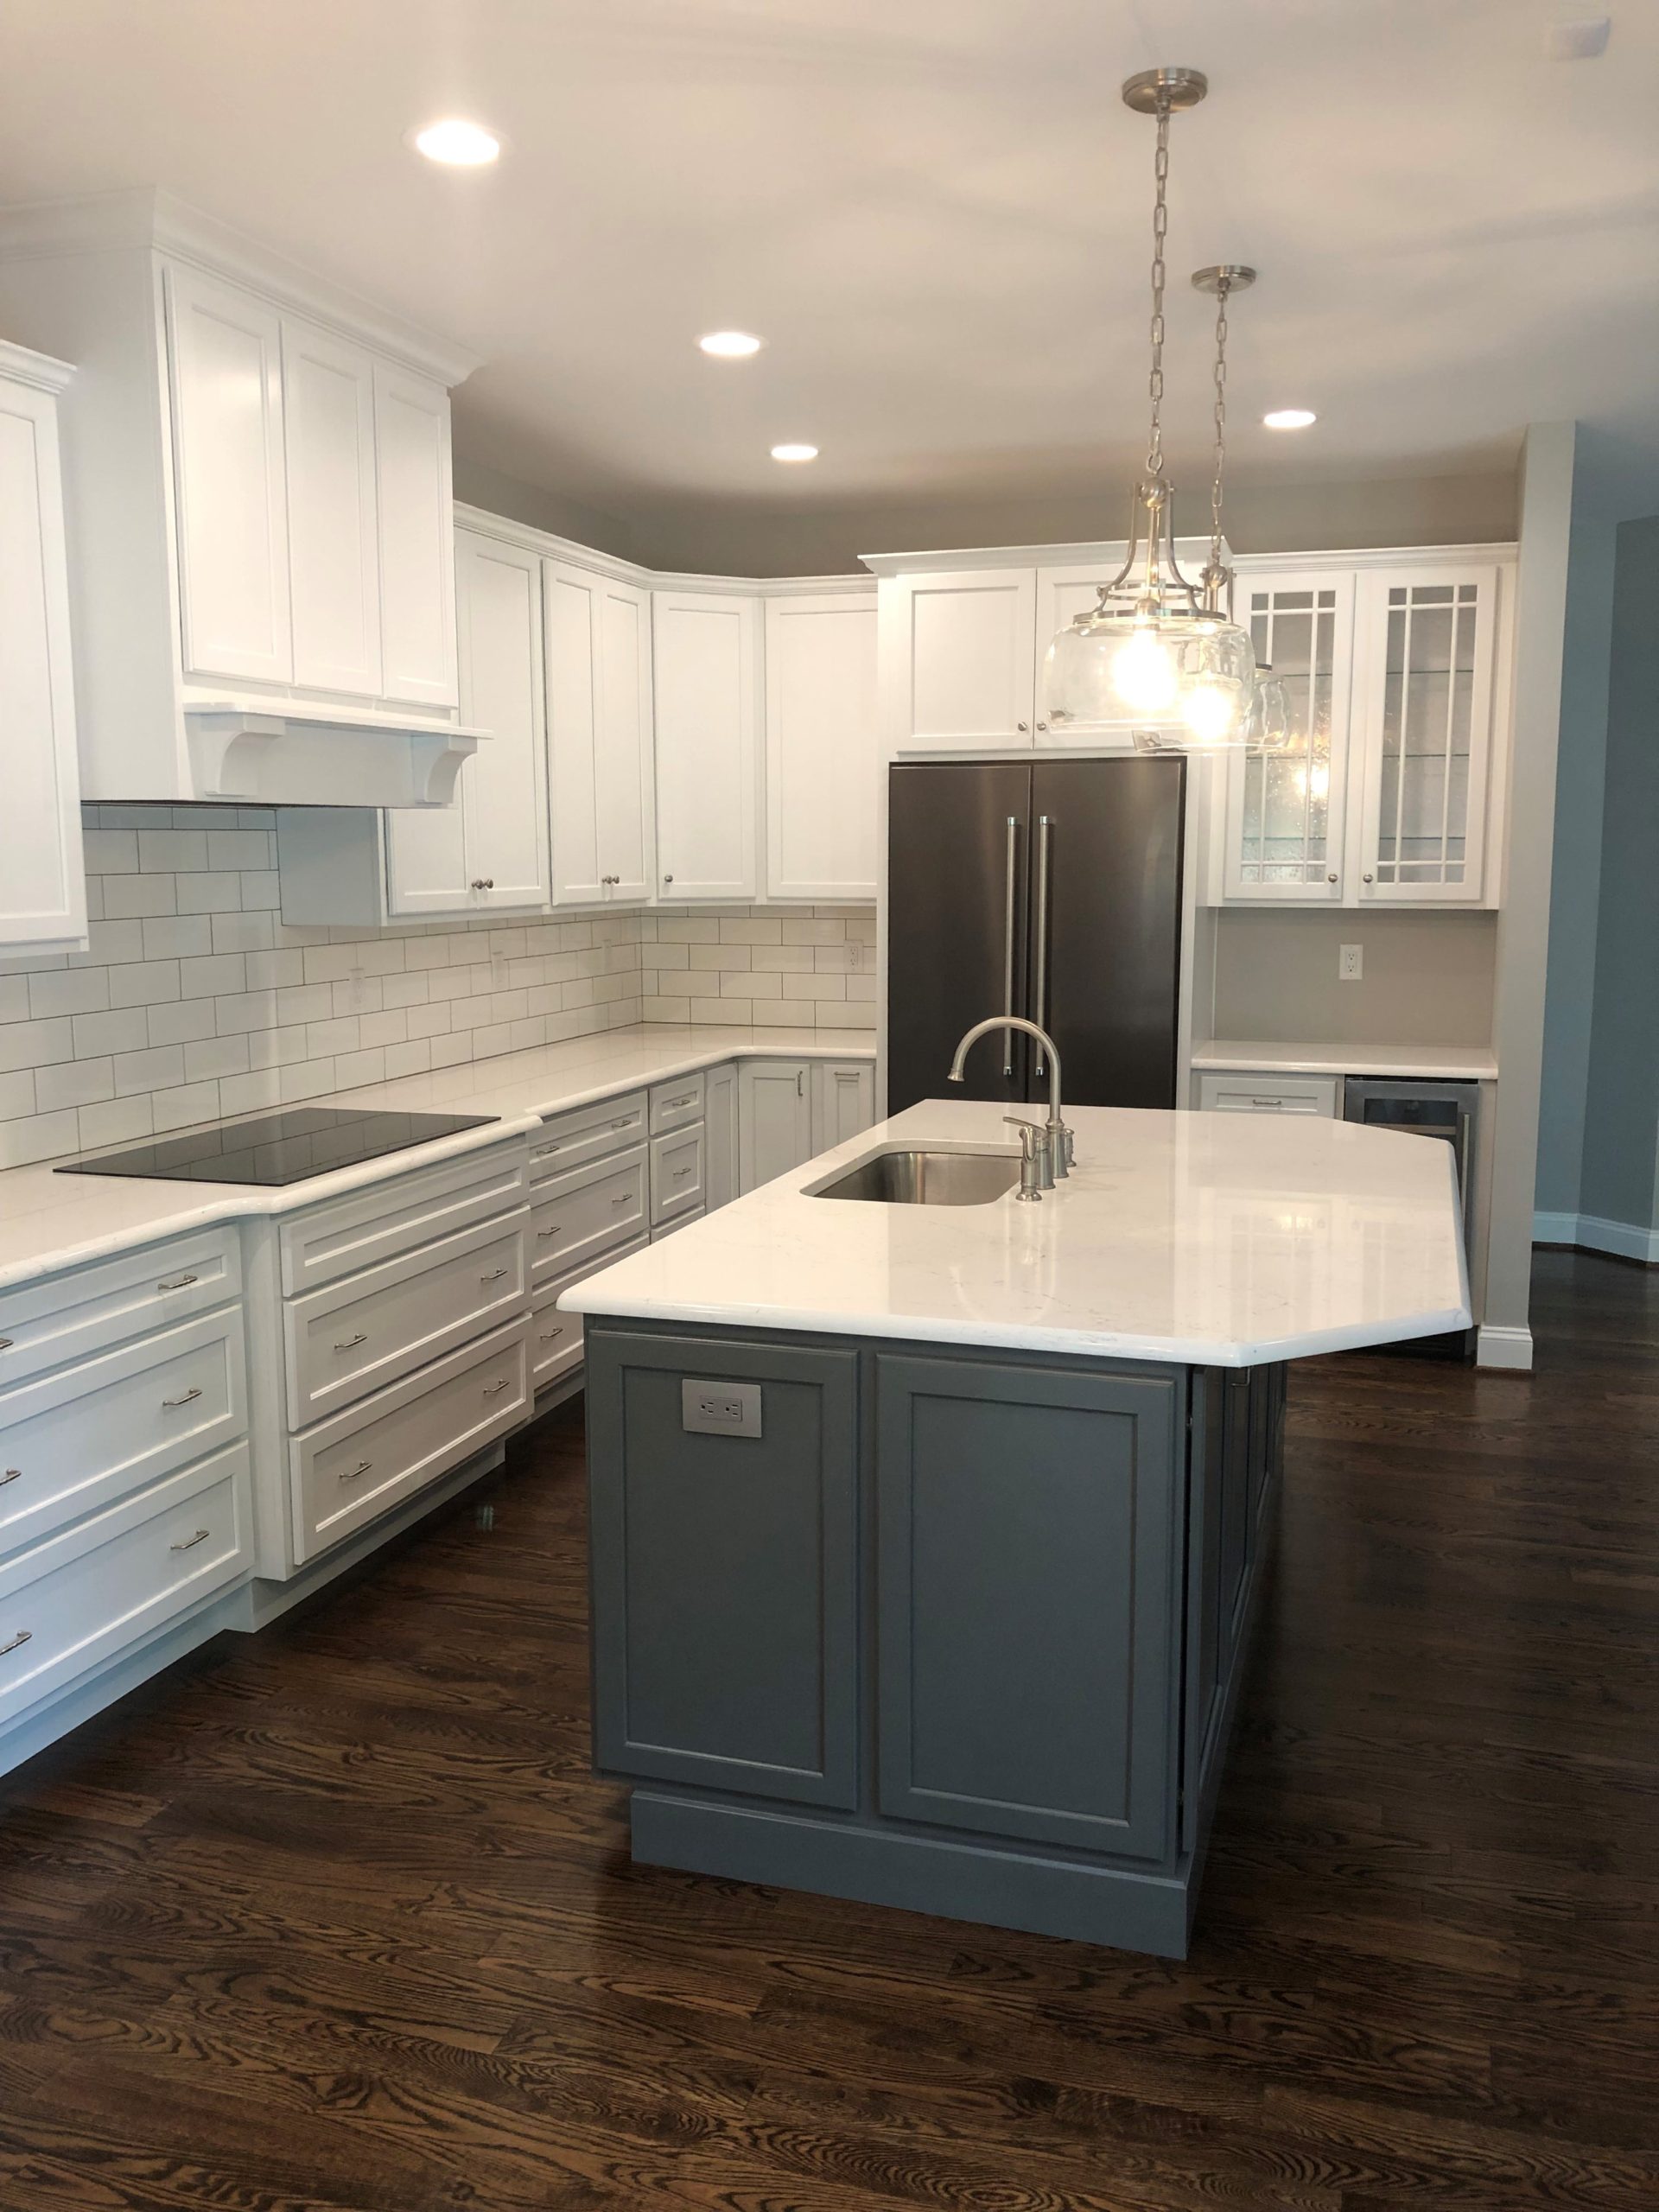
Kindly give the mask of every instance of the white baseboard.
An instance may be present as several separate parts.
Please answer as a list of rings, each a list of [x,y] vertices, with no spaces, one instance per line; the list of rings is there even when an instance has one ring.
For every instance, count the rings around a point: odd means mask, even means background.
[[[1651,1265],[1659,1264],[1659,1230],[1592,1215],[1538,1211],[1534,1216],[1534,1243],[1581,1247]]]
[[[1533,1336],[1529,1327],[1481,1325],[1478,1331],[1477,1364],[1485,1368],[1529,1372],[1533,1367]]]

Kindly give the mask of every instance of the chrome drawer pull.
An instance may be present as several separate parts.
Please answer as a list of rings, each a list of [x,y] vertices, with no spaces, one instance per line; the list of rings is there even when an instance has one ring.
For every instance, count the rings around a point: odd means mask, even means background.
[[[694,1173],[694,1166],[689,1166],[674,1171],[674,1180],[683,1179]]]
[[[0,1647],[0,1656],[4,1656],[32,1640],[32,1631],[22,1630],[17,1632],[9,1642]]]
[[[343,1353],[361,1344],[367,1340],[367,1334],[364,1332],[359,1332],[350,1339],[336,1342],[333,1348],[337,1354]]]
[[[695,1097],[695,1093],[688,1093],[679,1097],[669,1100],[664,1102],[664,1110],[671,1110],[690,1104]]]
[[[341,1484],[351,1481],[370,1470],[372,1463],[368,1459],[364,1459],[351,1470],[342,1471],[338,1478]]]
[[[200,1529],[191,1538],[170,1546],[172,1551],[180,1553],[188,1551],[208,1538],[210,1532],[207,1529]]]
[[[634,1202],[634,1196],[632,1192],[623,1194],[613,1199],[612,1203],[614,1207],[627,1205]]]
[[[551,1330],[540,1332],[539,1340],[544,1343],[555,1341],[565,1333],[565,1326],[562,1325]]]
[[[537,1230],[537,1235],[539,1240],[549,1240],[562,1233],[562,1225],[556,1225],[551,1228]]]
[[[611,1122],[607,1127],[611,1131],[625,1130],[638,1126],[639,1116],[636,1114]]]
[[[157,1286],[158,1292],[167,1292],[183,1288],[196,1282],[199,1279],[196,1274],[188,1274],[169,1281],[161,1281]]]
[[[484,1389],[483,1395],[496,1395],[510,1388],[512,1377],[499,1379]]]
[[[193,1387],[182,1397],[162,1402],[163,1409],[178,1409],[200,1398],[203,1394],[200,1387]]]
[[[0,1338],[0,1351],[12,1347],[15,1340],[9,1338]]]
[[[480,1282],[487,1284],[505,1277],[509,1271],[504,1268],[481,1276]]]
[[[7,1485],[21,1478],[22,1471],[17,1468],[8,1468],[0,1473],[0,1488]]]

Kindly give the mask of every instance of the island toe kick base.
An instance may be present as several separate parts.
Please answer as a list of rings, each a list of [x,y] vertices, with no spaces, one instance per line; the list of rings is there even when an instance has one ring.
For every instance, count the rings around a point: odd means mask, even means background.
[[[638,1860],[1173,1956],[1185,1955],[1209,1827],[1268,1547],[1282,1456],[1285,1370],[1178,1366],[594,1318],[588,1334],[595,1769],[632,1784],[632,1854]]]

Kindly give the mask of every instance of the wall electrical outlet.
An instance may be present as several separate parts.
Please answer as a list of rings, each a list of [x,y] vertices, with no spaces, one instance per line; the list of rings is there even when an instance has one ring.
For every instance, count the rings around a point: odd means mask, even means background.
[[[1342,944],[1339,949],[1338,979],[1344,981],[1357,981],[1363,979],[1363,944]]]
[[[365,972],[359,965],[351,970],[346,981],[346,1000],[348,1012],[355,1013],[368,1010],[370,999]]]
[[[682,1384],[682,1426],[687,1433],[731,1435],[758,1439],[762,1435],[761,1387],[755,1384],[736,1384],[708,1380],[683,1379]]]

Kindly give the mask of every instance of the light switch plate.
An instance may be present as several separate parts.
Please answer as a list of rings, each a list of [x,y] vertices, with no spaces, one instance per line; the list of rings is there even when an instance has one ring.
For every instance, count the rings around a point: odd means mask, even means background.
[[[762,1395],[760,1385],[708,1380],[683,1379],[682,1382],[682,1426],[686,1433],[737,1436],[759,1440],[762,1434]]]
[[[1338,978],[1344,981],[1363,980],[1363,944],[1342,944],[1339,949]]]

